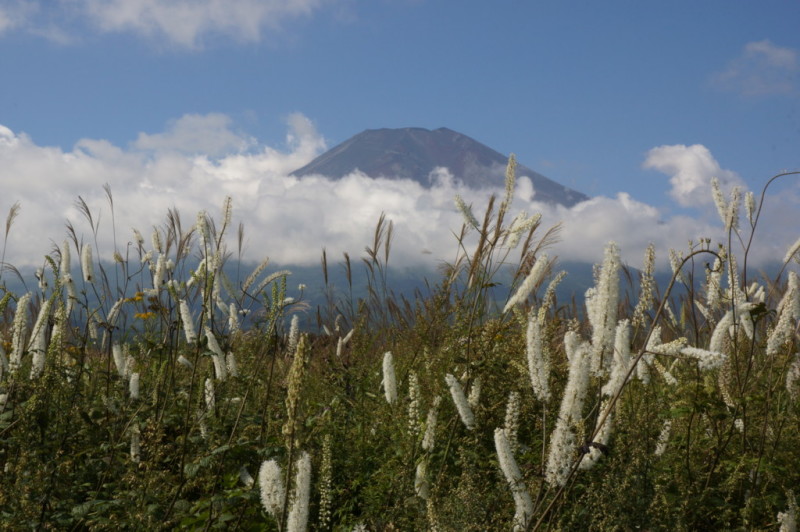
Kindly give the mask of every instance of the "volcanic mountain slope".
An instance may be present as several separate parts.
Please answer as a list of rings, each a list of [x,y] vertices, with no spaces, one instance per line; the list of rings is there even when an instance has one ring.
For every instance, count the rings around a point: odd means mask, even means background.
[[[427,187],[431,187],[430,173],[437,167],[445,167],[458,179],[468,186],[478,188],[503,186],[508,157],[465,135],[446,128],[431,130],[420,128],[367,130],[332,148],[292,174],[296,176],[323,175],[334,179],[338,179],[358,170],[371,177],[382,177],[396,179],[411,179]],[[523,165],[517,165],[517,177],[526,176],[531,179],[535,193],[534,200],[570,206],[589,198],[583,194],[553,181]]]

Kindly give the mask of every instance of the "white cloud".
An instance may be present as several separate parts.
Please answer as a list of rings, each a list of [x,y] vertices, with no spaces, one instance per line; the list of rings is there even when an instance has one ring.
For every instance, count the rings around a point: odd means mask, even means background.
[[[711,78],[712,84],[722,89],[734,91],[746,96],[757,96],[796,93],[798,89],[797,80],[800,69],[800,56],[797,50],[791,48],[777,46],[768,40],[746,43],[741,54],[729,63],[725,70],[713,74]]]
[[[201,48],[208,39],[219,37],[241,43],[259,42],[268,34],[282,31],[283,25],[290,20],[310,16],[329,0],[59,0],[44,3],[40,0],[7,0],[0,7],[0,34],[14,28],[23,28],[31,33],[62,43],[71,42],[78,31],[70,25],[80,21],[101,32],[114,33],[130,33],[146,39],[188,49]]]
[[[32,3],[25,0],[11,0],[0,6],[0,35],[7,31],[9,31],[25,24],[29,17],[31,17],[38,7],[38,4]]]
[[[16,200],[22,208],[9,237],[6,259],[15,266],[40,265],[52,242],[60,243],[66,236],[64,224],[69,220],[86,239],[92,238],[88,225],[73,204],[80,194],[100,220],[98,257],[110,258],[114,248],[109,205],[102,185],[109,183],[114,199],[116,240],[123,252],[135,226],[147,236],[153,226],[163,225],[168,209],[175,207],[182,215],[184,227],[190,227],[199,210],[206,210],[218,219],[223,197],[231,195],[234,207],[234,227],[240,221],[245,225],[246,259],[256,261],[269,256],[274,263],[317,265],[323,246],[332,258],[348,251],[355,259],[372,240],[374,227],[382,211],[396,225],[391,263],[400,267],[452,260],[458,249],[455,237],[463,222],[452,201],[459,193],[480,218],[488,200],[488,191],[465,188],[442,168],[433,172],[431,189],[409,180],[373,179],[356,172],[337,181],[318,176],[298,178],[288,175],[325,149],[325,142],[307,118],[297,113],[288,118],[287,150],[272,148],[231,132],[231,122],[221,115],[185,116],[171,123],[165,133],[143,134],[129,147],[120,147],[103,140],[82,139],[72,150],[41,146],[25,135],[0,126],[0,182],[4,183],[0,220]],[[724,235],[714,216],[706,223],[684,216],[666,217],[662,212],[623,193],[614,198],[598,197],[569,208],[538,204],[529,180],[520,178],[511,211],[542,212],[544,228],[562,222],[561,240],[551,252],[566,260],[600,261],[606,241],[617,240],[628,263],[639,266],[645,246],[654,242],[663,261],[669,247],[685,249],[687,240],[708,237],[718,240]],[[798,198],[783,194],[763,226],[753,260],[780,257],[797,237],[796,226],[786,223],[796,213]],[[192,123],[208,126],[205,131],[219,131],[224,141],[208,145],[218,153],[224,146],[232,151],[214,156],[195,151],[209,139],[181,133],[183,126]],[[467,245],[474,245],[475,235],[471,235]],[[231,235],[231,249],[235,247],[235,235]],[[239,150],[242,141],[249,149]]]
[[[648,151],[643,167],[647,169],[653,169],[670,176],[670,194],[681,206],[690,207],[704,206],[712,203],[711,188],[710,183],[712,178],[717,177],[724,186],[729,187],[743,184],[741,179],[734,171],[723,169],[705,146],[698,144],[689,146],[683,145],[666,145],[657,147]]]
[[[206,37],[219,35],[241,42],[257,42],[261,39],[265,30],[277,30],[285,20],[309,15],[322,4],[320,0],[111,0],[82,0],[86,14],[104,32],[130,32],[149,38],[160,38],[182,47],[197,48]]]
[[[236,151],[243,151],[254,143],[253,139],[249,139],[237,134],[230,130],[231,120],[227,115],[216,113],[211,113],[206,115],[188,114],[168,124],[168,129],[165,133],[152,134],[140,133],[133,146],[140,150],[165,151],[172,151],[187,154],[205,154],[213,157]]]

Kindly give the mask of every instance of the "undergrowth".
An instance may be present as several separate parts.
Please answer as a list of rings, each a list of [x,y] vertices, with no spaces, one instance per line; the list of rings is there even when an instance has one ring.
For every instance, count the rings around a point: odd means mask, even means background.
[[[669,256],[675,273],[669,288],[653,282],[654,252],[649,249],[640,272],[622,267],[616,245],[610,243],[583,305],[557,300],[555,288],[564,276],[546,253],[558,230],[542,230],[539,217],[509,213],[514,185],[514,161],[510,161],[504,198],[492,198],[481,220],[457,197],[465,222],[456,240],[457,258],[414,295],[397,295],[390,286],[391,223],[382,216],[360,265],[343,256],[348,287],[328,283],[328,258],[323,254],[324,302],[312,307],[286,271],[274,271],[266,260],[246,276],[232,278],[225,264],[241,260],[242,228],[230,239],[232,202],[226,198],[218,224],[204,211],[189,228],[173,210],[147,243],[137,230],[130,241],[97,254],[99,228],[85,202],[78,203],[92,231],[87,240],[69,225],[68,238],[45,258],[36,289],[23,294],[7,291],[4,277],[19,272],[4,264],[0,305],[0,526],[6,529],[447,530],[654,530],[773,529],[791,526],[796,516],[795,488],[800,483],[800,356],[797,352],[800,287],[796,273],[785,268],[774,279],[753,279],[745,266],[761,207],[735,190],[727,200],[715,185],[717,207],[731,238],[716,245],[705,239]],[[366,297],[354,299],[354,268],[366,271]],[[300,332],[299,315],[316,319],[314,330]],[[15,204],[6,222],[6,240],[18,210]],[[510,270],[511,290],[495,281]],[[784,258],[784,266],[798,259],[796,245]]]

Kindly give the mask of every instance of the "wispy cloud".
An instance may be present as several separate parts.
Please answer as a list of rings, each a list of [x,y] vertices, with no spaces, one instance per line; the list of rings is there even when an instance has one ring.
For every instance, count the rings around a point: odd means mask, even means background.
[[[183,115],[180,119],[169,122],[167,132],[152,134],[140,133],[133,146],[136,150],[163,152],[176,152],[189,155],[196,154],[203,154],[213,157],[233,152],[243,151],[254,144],[255,140],[244,137],[231,130],[232,120],[226,115],[217,112],[204,115],[192,114]]]
[[[653,148],[647,152],[643,167],[647,169],[653,169],[668,175],[671,187],[670,196],[680,205],[686,207],[700,207],[712,203],[710,180],[716,176],[721,183],[729,187],[743,184],[741,179],[734,171],[723,169],[707,148],[699,144],[689,146],[683,145],[666,145]]]
[[[15,28],[25,25],[31,16],[35,13],[38,8],[38,4],[27,0],[10,0],[0,6],[0,35]]]
[[[217,217],[225,195],[233,197],[235,224],[241,221],[245,227],[245,259],[255,261],[269,256],[274,263],[316,265],[323,246],[333,258],[346,251],[355,256],[371,242],[374,226],[382,212],[395,224],[392,265],[433,265],[453,258],[458,248],[453,234],[458,232],[463,221],[453,202],[457,193],[480,215],[493,191],[502,196],[503,190],[468,189],[442,168],[433,173],[431,189],[409,180],[373,179],[357,172],[336,181],[319,175],[299,178],[288,175],[325,150],[325,141],[308,118],[298,113],[290,116],[284,149],[265,146],[235,130],[226,115],[186,115],[170,123],[165,132],[143,133],[129,146],[121,147],[104,140],[83,139],[70,150],[38,145],[29,137],[0,126],[0,180],[4,185],[0,214],[6,211],[18,200],[23,208],[10,234],[6,259],[17,266],[40,265],[54,242],[61,242],[66,235],[64,225],[69,220],[85,238],[94,238],[87,223],[73,202],[80,194],[100,221],[98,255],[108,258],[113,254],[114,235],[121,252],[133,236],[132,227],[146,233],[164,223],[168,208],[177,208],[188,227],[201,209]],[[663,259],[669,247],[685,249],[687,240],[708,237],[719,240],[723,237],[721,225],[712,217],[671,216],[622,192],[615,197],[597,197],[569,208],[537,203],[535,190],[528,177],[519,178],[512,211],[542,212],[545,228],[561,222],[560,241],[550,252],[565,260],[600,261],[606,241],[617,240],[626,261],[637,266],[648,243],[655,243]],[[780,226],[778,217],[764,234],[753,260],[780,257],[797,237],[795,227]],[[678,173],[699,165],[686,152],[707,153],[696,147],[659,147],[653,152],[663,158],[654,168]],[[789,216],[800,200],[784,194],[771,211]],[[102,186],[109,183],[114,199],[115,236],[112,231],[109,205]],[[695,186],[695,194],[702,194],[707,184]],[[673,148],[673,161],[667,164],[669,149]],[[710,170],[699,175],[710,178]]]
[[[329,0],[56,0],[52,2],[37,0],[11,0],[0,8],[0,35],[5,30],[20,28],[62,42],[68,42],[75,30],[68,25],[77,23],[100,32],[133,34],[150,41],[167,44],[184,49],[199,49],[209,39],[221,37],[239,43],[259,42],[268,34],[282,31],[284,24],[291,20],[310,16]]]
[[[796,49],[778,46],[767,40],[746,43],[741,54],[730,62],[724,70],[714,73],[711,77],[711,83],[719,89],[737,92],[745,96],[764,96],[780,94],[790,94],[798,92],[798,75],[800,75],[800,56]]]
[[[177,0],[84,0],[86,12],[101,30],[113,32],[131,32],[147,37],[160,37],[180,46],[191,48],[197,47],[206,36],[220,35],[241,42],[258,42],[266,30],[277,30],[285,20],[309,15],[322,4],[322,0],[203,0],[199,1]]]

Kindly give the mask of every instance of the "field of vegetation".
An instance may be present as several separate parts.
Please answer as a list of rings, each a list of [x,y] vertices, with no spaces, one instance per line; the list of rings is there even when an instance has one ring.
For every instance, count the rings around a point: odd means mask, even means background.
[[[85,202],[78,202],[94,233],[85,238],[69,225],[67,239],[46,257],[34,290],[15,294],[4,287],[19,272],[4,263],[0,284],[0,525],[7,530],[306,530],[795,530],[800,472],[800,281],[796,273],[800,240],[785,254],[783,268],[768,280],[748,271],[747,258],[762,206],[758,197],[735,190],[726,198],[715,183],[715,203],[729,236],[726,242],[699,241],[669,255],[674,275],[670,286],[655,286],[652,246],[636,271],[622,266],[616,244],[609,243],[591,289],[570,301],[558,301],[555,288],[565,277],[547,251],[556,233],[541,226],[539,216],[509,212],[514,183],[512,160],[503,197],[491,200],[481,219],[457,197],[465,225],[454,241],[458,257],[412,296],[392,293],[390,260],[392,224],[381,218],[362,260],[330,264],[323,254],[324,303],[310,305],[306,287],[293,283],[290,271],[275,271],[267,261],[239,277],[243,229],[231,228],[232,204],[227,198],[217,219],[202,211],[189,228],[173,210],[147,241],[139,232],[114,238],[114,249],[98,249],[99,228]],[[328,283],[328,268],[344,268],[347,286]],[[18,209],[14,206],[5,223],[6,242]],[[363,270],[365,291],[355,286]],[[312,326],[299,330],[299,316]]]

